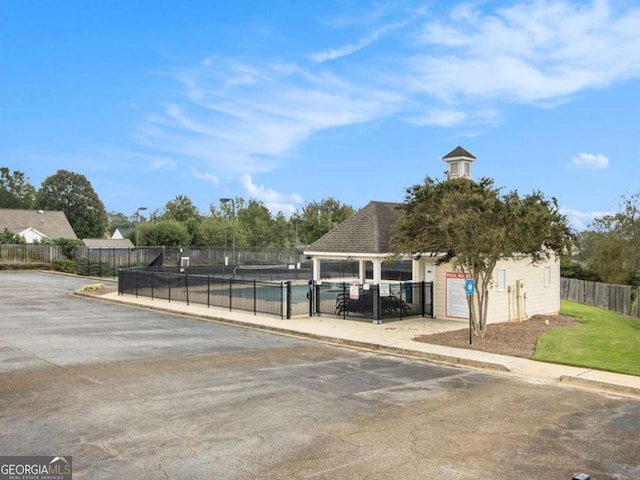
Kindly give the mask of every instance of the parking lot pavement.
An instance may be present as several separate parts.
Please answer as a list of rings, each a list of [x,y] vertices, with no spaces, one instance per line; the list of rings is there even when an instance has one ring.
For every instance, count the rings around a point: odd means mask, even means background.
[[[640,402],[568,388],[336,347],[162,313],[94,302],[67,294],[89,281],[30,273],[4,274],[0,274],[1,307],[0,326],[0,454],[73,454],[74,478],[229,478],[319,478],[568,479],[577,471],[589,472],[593,479],[640,479],[640,449],[636,434],[640,425]]]

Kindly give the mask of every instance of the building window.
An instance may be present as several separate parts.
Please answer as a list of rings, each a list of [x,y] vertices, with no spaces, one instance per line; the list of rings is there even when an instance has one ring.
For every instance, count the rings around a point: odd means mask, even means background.
[[[464,162],[464,174],[467,176],[471,175],[470,174],[470,163],[468,162]]]
[[[450,164],[450,173],[453,175],[457,175],[458,173],[458,163],[456,162],[454,162]]]
[[[551,267],[549,266],[545,266],[544,269],[544,286],[546,287],[550,287],[552,282],[551,279]]]
[[[497,290],[498,292],[502,292],[506,291],[506,269],[498,269],[497,272]]]

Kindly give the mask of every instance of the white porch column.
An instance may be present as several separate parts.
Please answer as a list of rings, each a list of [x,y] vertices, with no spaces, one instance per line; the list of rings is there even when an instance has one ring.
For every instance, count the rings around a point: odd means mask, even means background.
[[[321,262],[319,258],[314,257],[312,260],[312,264],[313,278],[314,281],[320,281],[321,277]]]
[[[360,259],[358,263],[359,263],[359,282],[364,285],[366,278],[365,260]]]
[[[412,259],[412,282],[419,282],[424,280],[424,276],[423,269],[420,268],[422,264],[421,260]]]
[[[373,283],[378,285],[381,281],[381,272],[382,260],[373,260]]]

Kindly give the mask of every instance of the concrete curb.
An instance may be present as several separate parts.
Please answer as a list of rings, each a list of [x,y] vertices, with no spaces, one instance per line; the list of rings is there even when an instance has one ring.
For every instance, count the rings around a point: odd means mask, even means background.
[[[640,398],[640,388],[636,388],[636,387],[610,383],[605,381],[587,378],[581,376],[563,375],[558,380],[560,383],[591,390],[599,390],[610,393],[617,394],[626,395]]]

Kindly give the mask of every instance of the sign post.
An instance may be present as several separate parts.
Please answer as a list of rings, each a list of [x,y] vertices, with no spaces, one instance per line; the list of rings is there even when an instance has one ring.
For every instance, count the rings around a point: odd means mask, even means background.
[[[473,296],[475,292],[475,281],[472,279],[465,279],[465,290],[469,307],[469,345],[472,345],[472,306]]]

